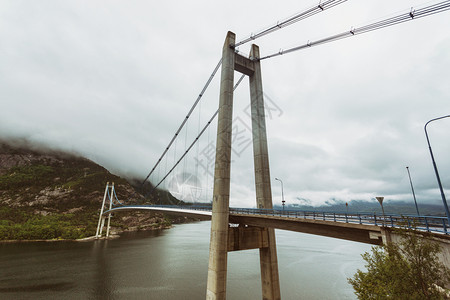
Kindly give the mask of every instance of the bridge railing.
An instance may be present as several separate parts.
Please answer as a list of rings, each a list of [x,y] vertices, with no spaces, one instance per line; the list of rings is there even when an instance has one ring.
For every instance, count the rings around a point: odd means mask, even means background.
[[[449,234],[449,226],[445,217],[429,216],[400,215],[392,214],[361,213],[331,212],[306,211],[294,210],[259,209],[246,208],[230,208],[230,213],[240,214],[261,215],[267,215],[291,218],[300,218],[307,219],[328,221],[370,225],[392,227],[392,228],[399,227],[413,229],[413,228],[429,232],[435,232]]]
[[[400,227],[420,230],[430,232],[434,232],[446,234],[450,234],[448,221],[446,217],[432,216],[403,215],[393,214],[361,213],[333,212],[314,211],[292,210],[266,209],[251,208],[230,208],[230,214],[237,214],[260,215],[283,217],[286,218],[301,218],[305,219],[349,223],[365,225],[385,226],[393,228]],[[180,209],[204,211],[211,211],[211,206],[207,205],[186,205],[182,206],[172,205],[137,205],[135,206],[125,206],[138,209],[148,207],[170,209]]]

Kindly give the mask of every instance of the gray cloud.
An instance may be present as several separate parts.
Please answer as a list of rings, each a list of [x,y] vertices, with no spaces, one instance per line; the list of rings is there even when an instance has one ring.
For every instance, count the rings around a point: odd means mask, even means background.
[[[255,5],[232,0],[226,5],[203,1],[185,2],[108,1],[46,1],[2,1],[0,7],[0,137],[21,137],[61,149],[80,153],[121,175],[145,176],[161,154],[197,96],[220,56],[222,44],[227,30],[235,31],[240,39],[259,29],[317,3],[299,4],[295,1],[280,3],[264,1]],[[410,167],[419,202],[440,200],[423,130],[426,121],[450,113],[449,99],[450,91],[448,67],[450,61],[449,11],[441,14],[262,62],[264,87],[267,96],[282,110],[282,114],[271,117],[267,122],[272,177],[281,177],[285,185],[285,197],[289,204],[304,198],[314,205],[334,200],[371,199],[378,194],[394,200],[410,200],[410,189],[405,166]],[[346,3],[256,42],[265,54],[339,32],[417,5],[420,1],[373,1]],[[241,153],[233,156],[231,204],[235,206],[251,206],[255,204],[252,151],[250,147]],[[450,186],[449,119],[430,124],[429,133],[444,186]],[[195,137],[199,121],[204,124],[218,106],[218,77],[202,101],[202,115],[195,112],[184,136]],[[250,121],[244,112],[249,103],[248,84],[244,82],[235,93],[235,116],[248,125]],[[181,154],[186,142],[180,139],[176,150],[170,150],[168,166]],[[272,182],[273,196],[278,202],[280,191],[279,182]],[[185,169],[196,172],[192,155]],[[199,152],[206,148],[208,142],[203,139]],[[238,49],[248,54],[248,45]],[[167,170],[165,162],[161,167],[160,174]],[[214,127],[210,129],[210,138],[216,134]]]

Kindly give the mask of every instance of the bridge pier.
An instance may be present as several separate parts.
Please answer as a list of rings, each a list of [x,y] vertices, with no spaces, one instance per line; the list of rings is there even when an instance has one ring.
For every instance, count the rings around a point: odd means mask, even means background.
[[[228,229],[230,182],[231,142],[232,132],[233,95],[234,75],[234,52],[230,45],[235,45],[235,35],[229,31],[223,47],[220,92],[218,122],[216,152],[212,212],[211,225],[210,248],[207,285],[207,292],[206,299],[226,299],[227,261],[227,253]]]
[[[251,110],[253,143],[255,180],[256,190],[256,200],[258,208],[273,209],[271,187],[270,172],[268,154],[268,149],[266,131],[264,101],[263,94],[261,68],[259,61],[254,61],[254,73],[250,77]],[[264,247],[260,248],[260,262],[261,270],[262,292],[263,299],[281,299],[280,293],[278,267],[276,245],[275,233],[273,228],[267,228],[268,236],[268,247]],[[259,47],[253,44],[250,53],[250,57],[256,59],[260,59]]]
[[[264,103],[261,74],[260,62],[256,60],[259,56],[259,47],[253,44],[249,59],[236,53],[233,46],[235,42],[235,33],[228,32],[223,48],[217,138],[211,227],[210,248],[206,299],[226,299],[227,261],[228,251],[234,251],[259,248],[260,254],[260,259],[262,290],[263,299],[281,299],[280,293],[278,267],[276,248],[275,233],[273,228],[253,227],[247,227],[242,224],[237,228],[230,228],[229,218],[230,172],[231,154],[234,75],[235,70],[249,76],[250,86],[253,147],[256,194],[256,203],[258,208],[272,208],[272,200],[265,119]]]

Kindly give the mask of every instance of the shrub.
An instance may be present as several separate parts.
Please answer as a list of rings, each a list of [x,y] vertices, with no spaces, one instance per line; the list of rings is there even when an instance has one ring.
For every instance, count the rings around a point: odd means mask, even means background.
[[[348,278],[349,283],[353,286],[358,299],[444,299],[444,295],[439,287],[442,287],[450,281],[450,273],[448,268],[439,261],[438,256],[440,249],[440,245],[426,236],[418,235],[414,231],[400,230],[398,232],[401,236],[401,240],[398,244],[388,243],[387,245],[372,247],[372,253],[366,252],[362,256],[366,263],[367,272],[359,270],[352,278]]]

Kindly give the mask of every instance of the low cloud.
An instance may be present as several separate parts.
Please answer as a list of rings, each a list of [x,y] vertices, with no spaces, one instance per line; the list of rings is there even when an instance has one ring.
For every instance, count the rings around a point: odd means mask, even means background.
[[[281,6],[274,2],[261,2],[257,7],[236,1],[218,9],[209,2],[179,3],[174,7],[171,3],[134,1],[125,3],[112,1],[106,5],[93,2],[43,0],[38,2],[3,1],[0,5],[0,92],[0,137],[20,138],[61,150],[82,154],[120,175],[144,178],[156,162],[186,115],[220,57],[225,35],[228,30],[236,32],[239,39],[267,25],[309,6],[290,0]],[[405,167],[409,165],[418,201],[429,202],[441,199],[422,127],[428,120],[450,113],[449,86],[450,41],[446,29],[449,24],[448,11],[436,15],[389,28],[268,60],[262,62],[264,88],[267,98],[281,111],[268,119],[267,123],[271,176],[283,179],[286,203],[294,203],[308,200],[311,205],[372,198],[378,194],[397,201],[410,199],[410,188]],[[419,5],[418,1],[369,1],[362,3],[345,3],[279,32],[256,41],[264,55],[286,46],[304,43],[310,39],[321,38],[378,18]],[[201,103],[201,111],[196,111],[158,171],[159,177],[171,167],[217,108],[219,91],[219,79],[215,78]],[[237,206],[255,206],[252,146],[241,153],[233,154],[231,204]],[[442,181],[447,190],[450,183],[450,164],[448,135],[450,123],[447,119],[429,125],[429,133]],[[234,115],[245,124],[251,124],[245,111],[249,101],[247,78],[234,94]],[[189,162],[173,171],[196,173],[193,149]],[[204,136],[199,153],[214,139],[217,129],[213,126]],[[280,201],[281,192],[279,184],[272,179],[273,200]],[[207,191],[212,187],[212,177],[204,176],[208,181]],[[248,44],[238,50],[248,54]],[[158,181],[156,174],[151,180]]]

